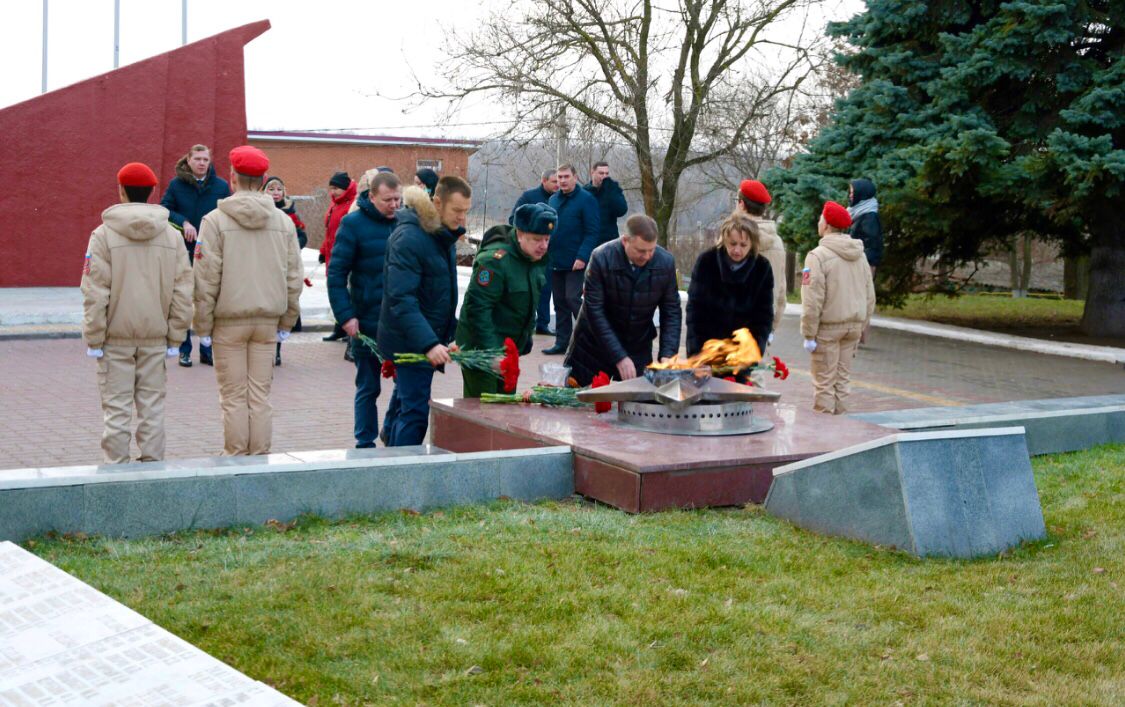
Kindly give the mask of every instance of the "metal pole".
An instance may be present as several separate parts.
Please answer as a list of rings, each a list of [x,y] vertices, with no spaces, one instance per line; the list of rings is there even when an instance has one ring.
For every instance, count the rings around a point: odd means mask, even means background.
[[[484,192],[484,203],[482,215],[482,245],[483,243],[483,233],[484,233],[487,221],[488,195],[489,168],[491,164],[489,161],[484,164],[486,168]]]
[[[48,0],[43,0],[42,6],[43,10],[42,29],[42,61],[41,84],[41,93],[45,93],[47,90],[48,49]]]
[[[119,55],[120,33],[120,0],[114,0],[114,38],[113,61],[113,66],[115,69],[119,67]]]
[[[182,0],[182,42],[181,40],[182,45],[187,45],[187,16],[188,18],[187,0]]]

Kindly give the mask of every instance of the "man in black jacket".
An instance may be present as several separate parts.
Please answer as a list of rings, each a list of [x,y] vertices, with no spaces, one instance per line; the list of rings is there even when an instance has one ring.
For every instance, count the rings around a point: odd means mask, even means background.
[[[387,446],[409,446],[422,444],[427,432],[432,381],[435,369],[450,363],[451,343],[455,336],[458,294],[455,243],[464,234],[468,211],[471,207],[471,186],[463,179],[448,174],[439,180],[432,202],[423,189],[411,186],[404,191],[404,208],[397,213],[398,224],[388,242],[377,341],[381,355],[390,359],[401,353],[422,353],[429,363],[397,366],[396,384],[384,423],[383,432]]]
[[[550,198],[558,189],[558,181],[556,169],[549,169],[542,174],[541,183],[538,187],[525,191],[516,202],[509,218],[509,224],[514,224],[515,212],[522,206],[528,204],[548,204]],[[552,279],[548,271],[539,299],[535,333],[543,335],[553,336],[554,332],[550,328],[550,321],[552,298]]]
[[[197,144],[175,164],[176,175],[169,184],[161,200],[161,205],[169,210],[169,219],[182,233],[190,262],[194,262],[195,243],[200,225],[204,216],[216,208],[219,200],[229,197],[231,193],[229,183],[217,175],[207,145]],[[192,348],[191,330],[180,347],[179,365],[190,368]],[[213,365],[211,347],[200,345],[200,362],[206,365]]]
[[[609,176],[610,169],[607,162],[602,161],[594,164],[591,173],[591,181],[583,187],[594,196],[598,203],[599,210],[600,238],[599,244],[609,242],[619,237],[617,221],[620,217],[624,216],[628,209],[627,201],[619,184]]]
[[[588,385],[598,372],[605,372],[620,380],[635,378],[653,361],[652,342],[657,337],[652,316],[659,309],[660,333],[658,358],[662,361],[675,355],[680,348],[681,312],[674,257],[656,244],[657,228],[652,218],[636,214],[627,220],[626,234],[595,249],[586,270],[584,298],[565,361],[579,385]]]
[[[383,279],[388,238],[397,225],[396,214],[402,196],[400,180],[393,173],[379,173],[371,180],[368,191],[361,193],[357,199],[358,209],[341,220],[329,261],[327,276],[328,293],[335,320],[342,323],[342,328],[352,340],[354,348],[353,355],[356,367],[354,411],[354,431],[357,449],[374,447],[378,432],[377,400],[381,390],[381,366],[375,352],[357,340],[360,333],[372,338],[377,336],[383,293]]]

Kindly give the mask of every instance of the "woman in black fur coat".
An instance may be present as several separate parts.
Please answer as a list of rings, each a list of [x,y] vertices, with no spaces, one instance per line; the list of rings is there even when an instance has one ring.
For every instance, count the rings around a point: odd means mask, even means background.
[[[756,223],[744,214],[734,213],[723,222],[717,246],[702,252],[695,264],[690,281],[686,311],[686,349],[689,356],[698,353],[707,339],[727,339],[738,329],[748,327],[760,350],[764,352],[771,332],[773,316],[773,277],[771,265],[759,252],[759,238]]]

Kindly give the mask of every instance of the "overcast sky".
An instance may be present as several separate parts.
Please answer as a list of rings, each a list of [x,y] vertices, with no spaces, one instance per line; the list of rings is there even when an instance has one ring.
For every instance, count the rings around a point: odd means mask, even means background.
[[[247,117],[249,129],[358,129],[403,135],[483,137],[497,131],[497,113],[486,105],[471,105],[448,127],[437,126],[444,106],[430,104],[419,107],[392,98],[409,95],[413,88],[411,73],[431,82],[446,32],[467,32],[486,15],[489,7],[509,8],[519,2],[458,0],[396,1],[385,0],[314,2],[307,0],[188,0],[188,42],[257,20],[269,19],[273,28],[246,46]],[[56,89],[113,69],[113,0],[49,0],[48,90]],[[42,46],[42,0],[4,0],[5,41],[0,44],[0,65],[6,68],[0,88],[0,108],[40,94]],[[121,0],[120,62],[123,66],[181,46],[181,0]],[[825,19],[844,19],[863,8],[861,0],[826,0],[812,23],[823,26]]]

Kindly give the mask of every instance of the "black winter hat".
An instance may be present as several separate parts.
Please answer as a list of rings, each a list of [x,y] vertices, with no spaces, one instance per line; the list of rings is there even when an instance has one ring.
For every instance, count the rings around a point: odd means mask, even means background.
[[[876,193],[876,188],[874,184],[871,180],[864,178],[860,178],[852,181],[851,183],[853,194],[849,205],[854,206],[861,201],[875,197]]]
[[[352,180],[346,171],[341,171],[333,174],[329,181],[329,186],[334,186],[345,190],[349,188]]]
[[[426,188],[432,198],[439,180],[439,176],[433,169],[427,168],[422,168],[416,172],[416,177],[425,184]]]

